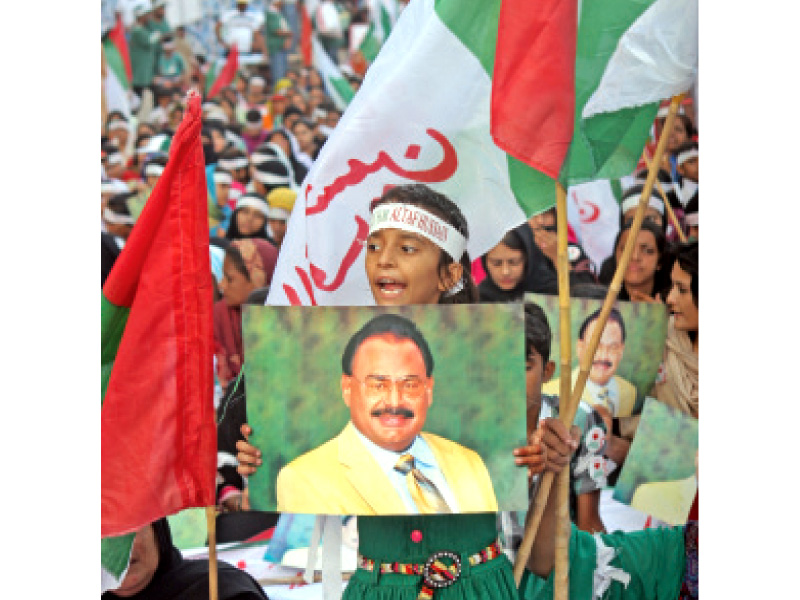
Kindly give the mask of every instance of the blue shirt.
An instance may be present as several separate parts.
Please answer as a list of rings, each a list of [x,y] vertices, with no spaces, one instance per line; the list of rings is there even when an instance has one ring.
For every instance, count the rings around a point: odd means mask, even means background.
[[[441,471],[432,450],[422,437],[418,435],[407,450],[400,452],[389,451],[378,446],[366,437],[354,426],[355,431],[362,442],[388,478],[410,513],[416,514],[420,512],[412,499],[408,486],[405,475],[394,469],[400,457],[406,454],[411,454],[415,460],[415,466],[435,485],[446,501],[452,512],[458,512],[458,504]]]

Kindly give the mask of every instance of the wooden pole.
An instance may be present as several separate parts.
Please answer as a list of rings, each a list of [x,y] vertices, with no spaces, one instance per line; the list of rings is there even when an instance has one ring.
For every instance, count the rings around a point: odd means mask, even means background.
[[[209,551],[209,600],[218,600],[218,574],[217,565],[216,542],[216,506],[205,508],[206,514]]]
[[[683,94],[672,98],[669,110],[639,202],[627,241],[599,315],[586,351],[583,355],[577,380],[573,389],[570,405],[561,404],[560,417],[563,422],[572,423],[588,377],[589,371],[608,317],[621,289],[623,277],[629,263],[644,216],[644,212],[649,200],[657,174],[655,166],[660,164],[666,148],[666,142],[674,122]],[[530,554],[531,550],[547,501],[553,479],[553,472],[546,472],[542,478],[537,494],[532,504],[533,516],[529,515],[521,544],[518,551],[514,568],[514,578],[518,587]]]
[[[663,189],[658,178],[656,178],[655,183],[657,189],[664,203],[666,213],[669,219],[672,223],[677,232],[681,242],[686,242],[687,238],[682,229],[679,222]],[[651,161],[649,160],[646,150],[643,154],[643,158],[649,172],[651,165]]]
[[[566,191],[562,184],[556,183],[557,247],[557,266],[559,301],[560,371],[560,393],[559,416],[564,424],[569,429],[572,423],[566,422],[562,417],[569,412],[570,391],[572,386],[571,377],[572,368],[571,345],[569,263],[568,254],[568,234]],[[569,468],[565,468],[558,476],[556,518],[554,600],[569,600],[569,534],[570,528],[569,505],[569,485],[570,477]]]

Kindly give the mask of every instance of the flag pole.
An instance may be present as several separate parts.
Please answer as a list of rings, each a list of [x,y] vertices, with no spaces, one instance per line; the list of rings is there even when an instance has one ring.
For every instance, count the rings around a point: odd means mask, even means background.
[[[679,238],[681,242],[686,242],[687,239],[672,208],[670,203],[665,194],[658,178],[656,178],[655,185],[664,203],[666,212],[670,221],[671,221],[678,234]],[[643,158],[649,173],[651,162],[647,155],[646,149],[643,153]]]
[[[207,526],[209,553],[209,600],[218,600],[218,568],[216,549],[216,506],[205,507]]]
[[[557,243],[557,267],[559,303],[560,369],[560,388],[559,417],[568,430],[572,422],[565,419],[566,414],[576,412],[569,409],[572,370],[570,312],[570,292],[568,246],[568,232],[566,190],[561,183],[556,182]],[[555,546],[555,577],[554,600],[567,600],[569,596],[569,534],[570,530],[569,501],[570,471],[568,467],[562,470],[557,479],[557,495]]]
[[[565,410],[560,410],[560,419],[571,424],[587,381],[589,371],[602,333],[614,303],[621,288],[623,277],[629,263],[644,216],[644,212],[649,200],[657,174],[655,165],[659,165],[665,152],[667,139],[672,127],[681,101],[686,94],[681,94],[672,98],[669,110],[640,199],[627,241],[599,315],[586,351],[583,356],[577,380],[572,392],[571,402]],[[526,521],[526,528],[519,548],[514,566],[514,579],[518,587],[530,555],[532,547],[547,501],[553,479],[553,473],[548,471],[544,474],[539,488],[532,504],[534,512]]]

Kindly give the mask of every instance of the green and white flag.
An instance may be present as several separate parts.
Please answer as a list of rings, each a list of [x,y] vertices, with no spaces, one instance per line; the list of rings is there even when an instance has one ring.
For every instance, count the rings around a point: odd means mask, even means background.
[[[326,93],[333,101],[339,110],[344,111],[352,100],[355,94],[347,79],[341,72],[337,65],[334,64],[318,40],[316,34],[312,33],[311,38],[313,57],[313,64],[321,76]]]

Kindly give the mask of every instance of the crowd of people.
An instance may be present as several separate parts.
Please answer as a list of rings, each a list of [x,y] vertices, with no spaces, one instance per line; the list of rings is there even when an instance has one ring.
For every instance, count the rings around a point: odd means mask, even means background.
[[[253,12],[246,0],[239,0],[219,18],[216,35],[225,49],[235,43],[240,53],[262,52],[265,60],[240,66],[232,83],[203,103],[202,143],[206,167],[210,259],[215,291],[213,318],[217,403],[220,408],[219,433],[218,506],[222,513],[249,511],[247,479],[260,465],[260,451],[247,442],[241,306],[265,303],[299,187],[342,114],[327,93],[319,71],[298,64],[299,23],[296,2],[268,1],[264,14]],[[542,472],[571,468],[572,555],[576,588],[592,586],[593,563],[603,547],[627,547],[634,557],[648,554],[646,565],[670,564],[649,570],[628,557],[622,568],[638,582],[630,588],[648,596],[656,587],[669,597],[696,597],[697,496],[687,526],[633,539],[606,531],[599,509],[601,490],[608,485],[609,471],[578,469],[592,458],[607,459],[619,473],[636,432],[637,420],[582,401],[570,433],[557,420],[559,397],[541,390],[555,370],[551,328],[539,306],[525,303],[527,446],[515,450],[514,463],[528,471],[532,492]],[[166,20],[163,0],[141,0],[132,7],[134,22],[126,31],[133,73],[133,114],[112,110],[105,113],[101,142],[101,278],[104,283],[167,163],[169,142],[182,118],[184,92],[193,87],[203,89],[210,65],[193,53],[182,27],[172,28]],[[648,204],[619,295],[621,301],[663,304],[671,315],[661,374],[650,395],[688,415],[698,418],[699,273],[698,268],[698,134],[691,102],[683,106],[669,137],[666,154]],[[394,304],[382,296],[377,278],[386,265],[399,265],[420,283],[400,304],[523,302],[526,293],[557,294],[555,211],[554,207],[507,231],[497,231],[498,244],[481,257],[451,256],[426,238],[418,242],[437,257],[431,264],[402,251],[397,229],[371,232],[365,251],[365,266],[376,304]],[[495,513],[428,517],[367,517],[359,519],[360,554],[402,564],[411,560],[399,541],[412,529],[425,528],[427,548],[464,550],[468,555],[490,547],[499,535]],[[573,297],[604,298],[626,244],[646,176],[646,169],[631,174],[633,183],[622,194],[614,251],[600,264],[593,263],[570,228],[570,287]],[[165,572],[182,564],[172,547],[165,521],[139,532],[151,556],[133,571],[142,581],[128,583],[112,594],[123,597],[168,597],[141,594],[170,579]],[[405,204],[430,212],[468,239],[469,226],[456,203],[422,185],[393,187],[375,204]],[[552,585],[554,510],[549,502],[520,593],[527,598],[544,598]],[[348,23],[369,20],[368,4],[355,0],[331,4],[340,17],[338,33],[315,22],[324,49],[348,74],[354,92],[361,80],[351,67],[346,35]],[[478,596],[517,596],[507,558],[502,555],[472,567],[471,574]],[[402,597],[417,597],[419,578],[377,579],[368,568],[359,568],[345,591],[347,598],[361,598],[382,586],[397,585]],[[247,582],[229,585],[234,592],[221,598],[264,597]],[[666,116],[661,112],[654,123],[654,136],[659,136]],[[617,581],[610,583],[616,597],[623,597],[626,589]]]

